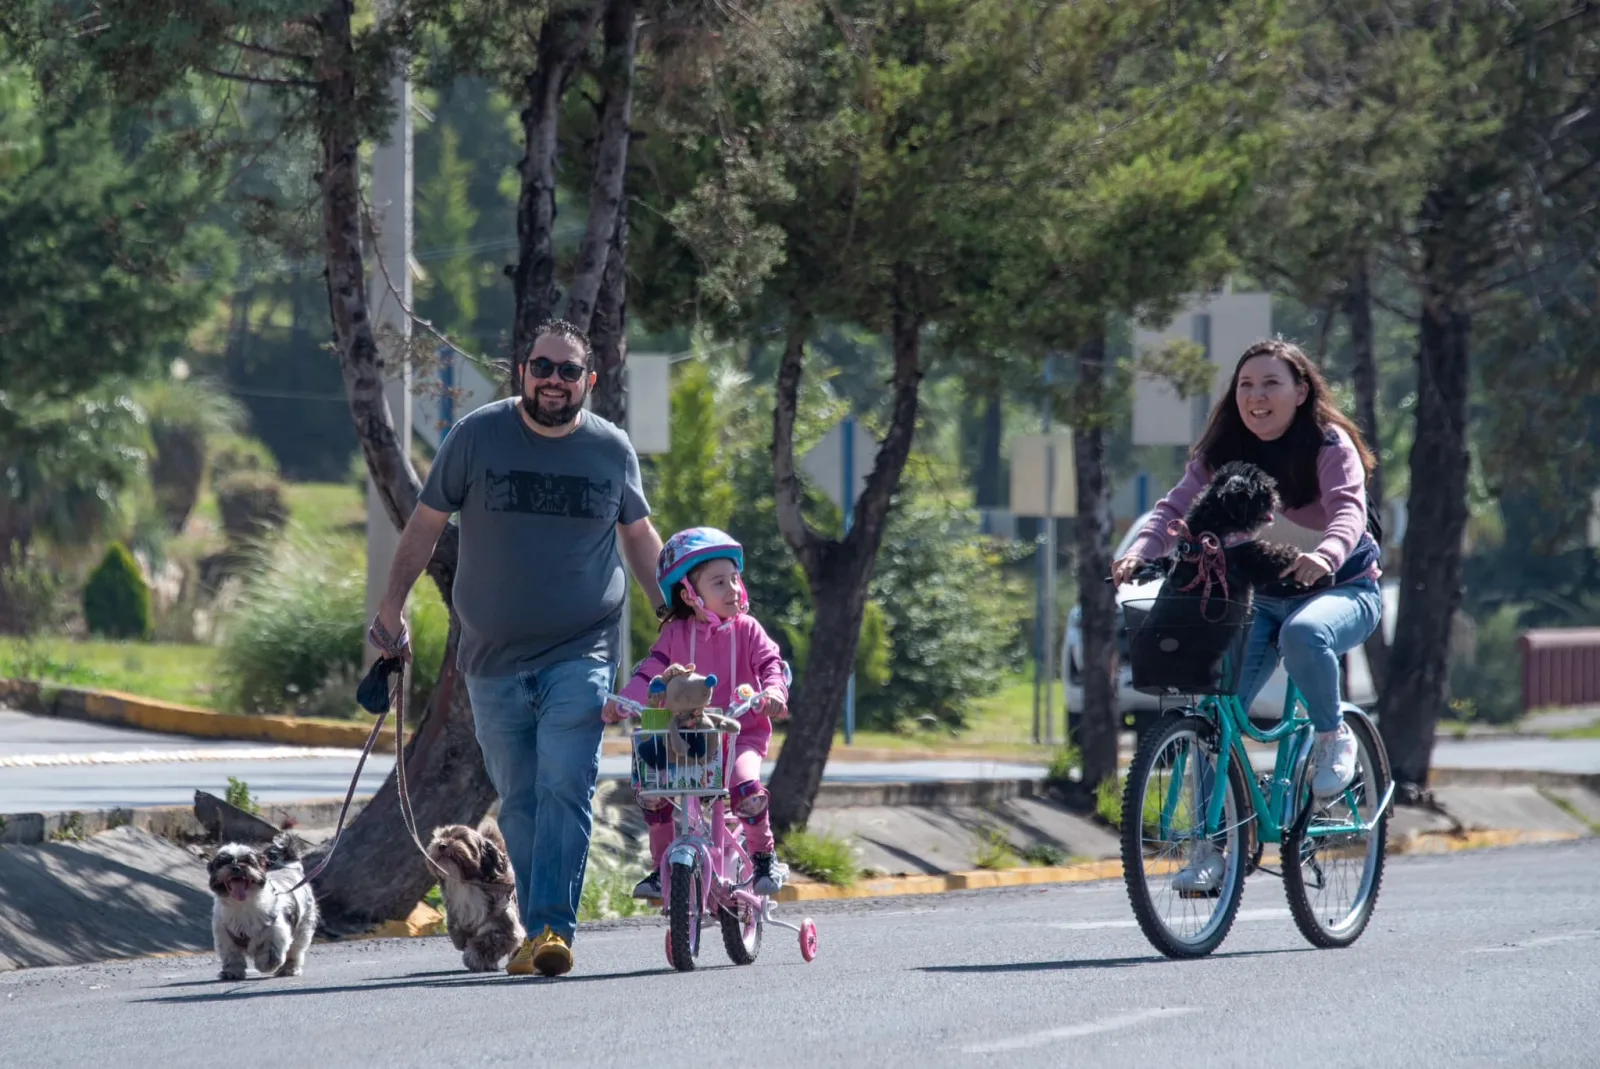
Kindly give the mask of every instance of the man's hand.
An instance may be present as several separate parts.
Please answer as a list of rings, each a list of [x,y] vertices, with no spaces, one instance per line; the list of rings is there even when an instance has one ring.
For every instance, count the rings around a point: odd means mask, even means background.
[[[397,655],[409,663],[412,658],[409,635],[405,626],[401,606],[385,598],[368,633],[368,641],[386,655]]]

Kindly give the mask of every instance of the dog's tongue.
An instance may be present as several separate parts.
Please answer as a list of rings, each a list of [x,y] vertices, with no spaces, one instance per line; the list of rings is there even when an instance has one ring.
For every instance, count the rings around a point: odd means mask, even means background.
[[[249,896],[250,886],[248,882],[243,879],[237,878],[229,881],[228,886],[229,892],[232,898],[241,902],[245,901]]]

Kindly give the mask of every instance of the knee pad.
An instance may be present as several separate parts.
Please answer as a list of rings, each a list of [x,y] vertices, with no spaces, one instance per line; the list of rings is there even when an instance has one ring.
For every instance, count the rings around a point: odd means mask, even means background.
[[[647,825],[655,826],[672,823],[672,807],[669,801],[663,798],[636,798],[637,803],[642,810],[644,819]]]
[[[733,786],[731,793],[732,811],[747,824],[752,824],[759,820],[767,811],[770,795],[758,780],[748,780]]]

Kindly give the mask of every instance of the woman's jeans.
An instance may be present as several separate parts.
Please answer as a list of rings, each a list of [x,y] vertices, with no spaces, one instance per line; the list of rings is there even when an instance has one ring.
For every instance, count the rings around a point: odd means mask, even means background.
[[[1319,733],[1336,730],[1341,723],[1340,656],[1366,641],[1380,623],[1382,600],[1377,580],[1362,579],[1344,583],[1308,597],[1290,598],[1257,597],[1254,602],[1255,618],[1245,654],[1239,697],[1246,712],[1273,673],[1281,656],[1289,675],[1303,695],[1312,724]]]
[[[523,921],[530,937],[536,937],[547,926],[570,943],[573,939],[589,850],[592,825],[592,802],[600,761],[603,725],[601,710],[615,673],[614,664],[583,658],[503,677],[467,677],[477,737],[488,774],[501,799],[498,821],[507,844]]]

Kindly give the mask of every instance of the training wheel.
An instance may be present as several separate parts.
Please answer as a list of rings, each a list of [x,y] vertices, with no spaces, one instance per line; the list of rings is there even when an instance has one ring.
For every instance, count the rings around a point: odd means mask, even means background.
[[[672,938],[670,928],[665,934],[665,951],[666,957],[669,967],[675,968],[674,958],[673,957]]]
[[[818,952],[818,937],[816,925],[812,919],[808,918],[801,923],[799,934],[800,951],[804,960],[809,963],[814,960]]]

